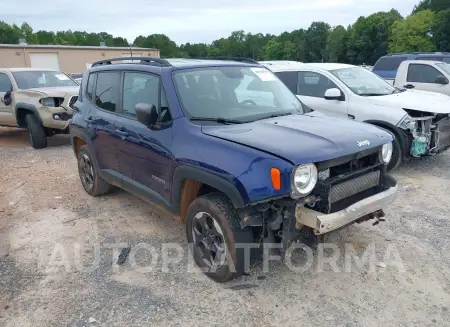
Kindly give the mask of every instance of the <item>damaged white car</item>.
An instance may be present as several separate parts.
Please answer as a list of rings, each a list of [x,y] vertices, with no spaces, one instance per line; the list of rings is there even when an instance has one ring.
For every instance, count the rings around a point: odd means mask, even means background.
[[[276,61],[264,62],[265,66],[274,72],[298,97],[305,104],[313,109],[331,116],[345,117],[373,124],[390,131],[396,137],[393,142],[394,150],[393,156],[389,166],[390,170],[398,167],[403,159],[409,156],[418,157],[437,154],[450,147],[450,96],[422,91],[404,89],[395,87],[373,73],[363,68],[351,65],[327,63],[287,65],[278,64]]]

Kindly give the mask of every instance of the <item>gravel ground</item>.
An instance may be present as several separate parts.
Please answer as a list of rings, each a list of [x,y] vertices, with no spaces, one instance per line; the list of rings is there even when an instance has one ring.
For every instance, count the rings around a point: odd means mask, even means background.
[[[335,266],[323,263],[318,254],[314,255],[311,268],[303,272],[294,271],[279,262],[272,262],[266,270],[262,264],[254,266],[249,275],[227,284],[219,284],[211,281],[190,264],[187,254],[178,262],[163,268],[162,243],[179,243],[184,251],[187,247],[184,226],[168,215],[119,189],[106,197],[92,198],[85,193],[79,181],[74,157],[67,136],[52,137],[49,148],[37,151],[27,145],[25,131],[0,128],[0,326],[10,327],[95,326],[241,326],[450,326],[450,243],[448,235],[450,220],[447,208],[450,191],[450,151],[439,156],[405,163],[395,174],[400,186],[398,200],[387,209],[386,222],[374,227],[370,222],[352,226],[327,236],[325,242],[336,249],[324,251],[326,258],[340,252]],[[130,246],[145,243],[148,248],[138,251],[122,266],[112,265],[118,253],[105,247],[121,242]],[[360,258],[365,253],[373,253],[370,262],[358,267],[356,260],[348,265],[347,256],[349,245]],[[297,267],[305,264],[305,257],[296,252],[291,260]],[[153,270],[144,269],[153,263]]]

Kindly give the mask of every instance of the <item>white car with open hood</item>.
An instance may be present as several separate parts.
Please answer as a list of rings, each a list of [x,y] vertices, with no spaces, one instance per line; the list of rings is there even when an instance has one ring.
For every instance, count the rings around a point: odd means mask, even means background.
[[[276,61],[264,62],[265,66],[274,72],[297,96],[306,105],[315,110],[331,116],[345,117],[373,124],[390,131],[396,137],[393,143],[394,153],[389,168],[394,170],[407,156],[418,157],[437,154],[450,147],[450,96],[441,94],[395,87],[368,70],[360,67],[344,64],[327,63],[278,65]]]

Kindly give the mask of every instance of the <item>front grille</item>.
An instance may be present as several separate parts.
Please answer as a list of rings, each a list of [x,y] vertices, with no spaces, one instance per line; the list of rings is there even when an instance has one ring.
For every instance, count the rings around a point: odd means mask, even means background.
[[[379,185],[380,177],[380,172],[381,171],[377,170],[359,177],[355,178],[332,187],[329,194],[329,200],[332,204],[339,201],[376,186]]]
[[[379,162],[379,158],[378,149],[371,149],[360,153],[344,157],[333,159],[329,161],[318,163],[319,172],[329,168],[330,173],[330,177],[324,180],[319,181],[312,193],[319,199],[314,205],[314,210],[327,214],[339,211],[363,199],[378,193],[382,190],[382,182],[385,171],[385,166]]]
[[[72,96],[69,101],[69,107],[73,109],[73,107],[76,102],[78,98],[78,96]]]

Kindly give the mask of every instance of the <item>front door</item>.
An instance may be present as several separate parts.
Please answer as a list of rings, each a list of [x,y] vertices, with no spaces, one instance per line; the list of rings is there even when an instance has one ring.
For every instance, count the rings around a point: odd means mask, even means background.
[[[117,149],[120,171],[123,176],[123,183],[126,188],[130,187],[145,192],[153,191],[157,193],[170,203],[171,199],[170,194],[171,181],[170,180],[173,156],[171,151],[172,141],[172,127],[169,108],[164,90],[159,76],[145,73],[125,72],[123,76],[123,109],[115,124],[120,136]],[[135,107],[138,103],[152,104],[156,106],[160,115],[158,128],[150,128],[137,121]]]
[[[450,84],[440,84],[436,82],[437,78],[440,76],[449,76],[445,73],[440,71],[431,65],[411,63],[408,67],[407,78],[407,84],[403,87],[411,88],[413,85],[415,90],[420,90],[439,93],[450,95]],[[442,63],[443,67],[447,67],[447,64]]]
[[[323,74],[311,71],[298,71],[298,84],[297,95],[300,100],[314,110],[316,110],[330,116],[346,118],[348,117],[348,101],[346,98],[344,101],[336,100],[326,100],[324,97],[325,93],[328,89],[335,88],[340,89],[336,84]]]
[[[6,98],[4,97],[8,92],[12,92],[13,89],[12,84],[8,75],[4,73],[0,73],[0,125],[9,126],[17,126],[16,119],[13,108],[12,99],[13,94]]]

